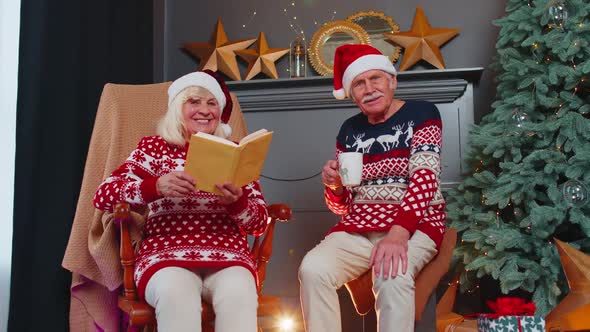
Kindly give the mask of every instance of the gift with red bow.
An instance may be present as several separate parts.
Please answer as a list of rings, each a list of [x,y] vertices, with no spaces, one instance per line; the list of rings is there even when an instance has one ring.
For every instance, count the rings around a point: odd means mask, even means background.
[[[487,305],[495,312],[486,314],[478,314],[477,325],[480,332],[541,332],[545,330],[545,323],[544,318],[537,316],[533,316],[536,308],[534,302],[526,302],[523,298],[509,297],[501,297],[494,301],[488,301]]]

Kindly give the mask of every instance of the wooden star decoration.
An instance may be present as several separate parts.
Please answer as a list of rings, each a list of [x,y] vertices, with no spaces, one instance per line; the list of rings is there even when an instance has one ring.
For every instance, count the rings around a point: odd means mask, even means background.
[[[234,51],[248,48],[256,39],[252,39],[229,41],[223,27],[221,18],[219,18],[208,43],[199,42],[197,43],[186,43],[182,45],[186,51],[200,60],[199,70],[209,69],[215,72],[220,71],[233,80],[241,80],[241,76]]]
[[[254,48],[245,50],[239,50],[234,52],[249,64],[245,80],[248,80],[254,77],[261,72],[274,79],[278,79],[278,74],[276,69],[275,62],[284,55],[289,52],[289,48],[269,48],[266,38],[263,32],[261,32],[256,43]]]
[[[400,71],[404,71],[421,60],[425,60],[437,68],[441,69],[445,69],[444,61],[441,53],[439,47],[457,35],[460,31],[459,29],[443,28],[432,28],[429,23],[421,7],[418,5],[411,30],[397,33],[384,33],[384,35],[390,41],[404,47],[404,51],[402,61],[400,65]]]
[[[563,268],[570,288],[570,292],[545,318],[547,331],[586,331],[590,330],[590,256],[555,238],[555,241]]]

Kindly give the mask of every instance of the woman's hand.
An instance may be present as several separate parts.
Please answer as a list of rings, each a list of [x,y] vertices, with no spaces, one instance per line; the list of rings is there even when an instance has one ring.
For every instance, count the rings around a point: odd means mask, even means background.
[[[174,171],[162,176],[157,180],[156,185],[158,193],[163,196],[172,197],[182,197],[190,194],[196,192],[195,186],[196,182],[192,177],[183,171]]]
[[[377,243],[373,249],[370,259],[370,264],[373,268],[375,277],[378,278],[381,273],[383,279],[388,279],[390,275],[390,267],[391,269],[391,277],[396,278],[400,264],[404,275],[407,271],[408,259],[407,255],[408,247],[408,241],[410,237],[409,231],[401,226],[397,225],[394,225],[383,239]]]
[[[238,200],[243,194],[242,188],[236,186],[229,182],[222,184],[217,184],[216,187],[222,192],[219,198],[219,202],[224,205],[232,204]]]
[[[339,173],[338,166],[338,162],[335,160],[328,160],[324,166],[322,172],[322,178],[324,185],[331,189],[333,193],[339,196],[343,194],[343,189]]]

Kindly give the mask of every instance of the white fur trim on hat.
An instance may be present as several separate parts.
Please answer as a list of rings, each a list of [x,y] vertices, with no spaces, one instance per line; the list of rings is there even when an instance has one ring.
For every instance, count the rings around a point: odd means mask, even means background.
[[[219,125],[221,128],[226,138],[230,137],[232,133],[232,129],[228,124],[224,123],[220,123]]]
[[[391,74],[396,75],[397,73],[396,69],[390,61],[389,58],[383,55],[375,54],[369,54],[358,58],[349,65],[346,69],[343,75],[342,79],[342,83],[344,91],[347,97],[350,95],[350,87],[352,82],[356,76],[370,70],[381,70]]]
[[[346,94],[344,89],[342,87],[341,89],[335,90],[333,90],[333,96],[337,99],[341,100],[346,98]]]
[[[188,87],[193,86],[198,86],[206,89],[217,99],[220,109],[223,110],[226,104],[226,97],[216,79],[210,75],[204,72],[192,72],[177,79],[172,83],[168,89],[168,98],[169,96],[168,105],[170,106],[175,97],[182,91]]]

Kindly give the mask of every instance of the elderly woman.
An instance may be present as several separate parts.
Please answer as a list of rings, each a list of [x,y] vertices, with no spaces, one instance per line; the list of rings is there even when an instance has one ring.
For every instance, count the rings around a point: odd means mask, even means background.
[[[95,208],[111,212],[116,202],[127,202],[137,206],[147,205],[149,213],[144,229],[145,237],[137,254],[134,277],[139,295],[155,308],[159,332],[201,331],[201,297],[211,303],[216,314],[215,331],[221,332],[238,331],[256,331],[257,292],[255,264],[249,252],[246,234],[259,234],[265,231],[267,219],[266,205],[257,181],[240,188],[228,183],[217,184],[222,196],[196,190],[194,179],[183,171],[190,136],[198,131],[228,138],[232,129],[227,125],[232,107],[230,96],[222,79],[211,71],[189,73],[173,82],[168,91],[169,100],[168,111],[159,124],[157,136],[144,137],[125,162],[100,185],[94,197]]]

